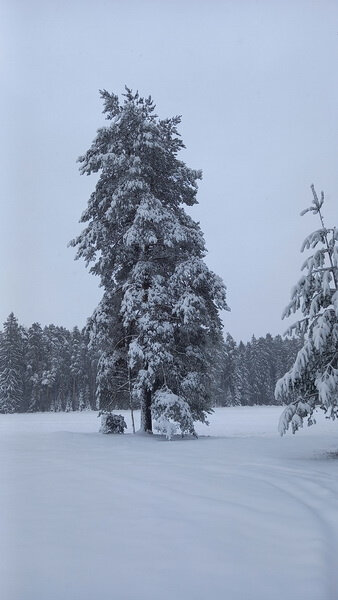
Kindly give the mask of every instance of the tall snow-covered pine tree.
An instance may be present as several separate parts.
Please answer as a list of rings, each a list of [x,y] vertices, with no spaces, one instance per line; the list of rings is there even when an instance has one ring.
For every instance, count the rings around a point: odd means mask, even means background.
[[[79,159],[82,174],[100,173],[99,179],[81,220],[88,225],[71,244],[77,247],[77,258],[84,258],[94,274],[99,275],[104,292],[103,297],[92,318],[92,331],[100,343],[101,353],[98,368],[98,394],[101,407],[108,406],[111,400],[127,381],[131,401],[141,405],[141,430],[151,432],[153,416],[161,430],[171,436],[177,424],[182,433],[194,433],[194,420],[205,421],[212,404],[210,393],[213,376],[213,356],[222,343],[220,309],[226,309],[225,288],[220,278],[210,271],[203,260],[206,252],[203,236],[199,226],[184,210],[184,205],[191,206],[196,203],[197,182],[202,172],[189,169],[177,156],[184,146],[178,134],[179,117],[160,120],[154,111],[155,107],[150,97],[145,99],[127,89],[122,104],[116,95],[103,91],[104,112],[110,123],[100,129],[88,152]]]

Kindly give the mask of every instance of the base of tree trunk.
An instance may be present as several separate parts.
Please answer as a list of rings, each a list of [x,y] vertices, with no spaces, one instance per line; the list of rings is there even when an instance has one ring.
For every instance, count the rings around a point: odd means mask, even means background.
[[[152,429],[152,425],[151,402],[151,392],[149,389],[145,394],[141,409],[141,431],[151,434],[153,433]]]

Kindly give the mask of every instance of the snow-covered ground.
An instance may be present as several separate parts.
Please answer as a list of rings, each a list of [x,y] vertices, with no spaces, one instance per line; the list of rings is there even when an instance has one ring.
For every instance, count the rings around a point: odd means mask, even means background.
[[[322,420],[314,427],[280,438],[276,431],[280,407],[241,407],[216,410],[209,428],[199,427],[200,439],[167,441],[157,436],[105,436],[98,433],[98,420],[95,413],[0,415],[1,490],[0,495],[0,597],[5,600],[212,600],[338,600],[338,424]]]

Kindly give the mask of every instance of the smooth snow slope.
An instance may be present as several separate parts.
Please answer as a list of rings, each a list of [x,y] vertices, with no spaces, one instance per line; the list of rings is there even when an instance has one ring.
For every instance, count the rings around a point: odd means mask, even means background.
[[[4,600],[187,600],[338,600],[338,424],[323,420],[312,428],[281,438],[276,433],[280,407],[240,407],[216,410],[209,428],[199,427],[200,440],[176,440],[168,442],[156,436],[105,436],[98,433],[98,420],[95,413],[0,415],[1,488],[0,503],[0,597]]]

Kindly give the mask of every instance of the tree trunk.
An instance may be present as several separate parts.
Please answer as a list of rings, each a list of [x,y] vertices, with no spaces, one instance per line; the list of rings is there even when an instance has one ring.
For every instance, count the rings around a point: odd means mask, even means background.
[[[131,372],[129,367],[128,370],[128,382],[129,400],[130,408],[132,424],[133,433],[135,434],[135,425],[134,416],[133,401],[131,383]]]
[[[152,434],[152,426],[151,403],[151,391],[147,390],[144,397],[141,408],[141,431]]]

